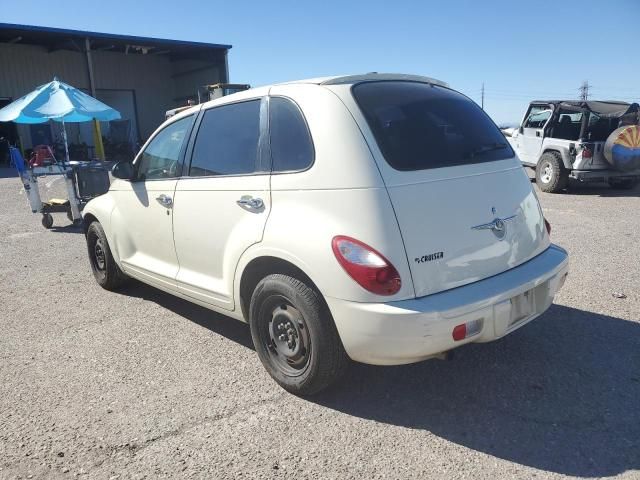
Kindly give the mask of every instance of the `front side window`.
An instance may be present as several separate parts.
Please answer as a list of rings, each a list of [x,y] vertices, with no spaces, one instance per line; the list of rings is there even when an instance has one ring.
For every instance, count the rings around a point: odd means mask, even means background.
[[[366,119],[387,162],[396,170],[411,171],[486,162],[514,157],[514,153],[497,127],[479,107],[465,96],[447,88],[417,82],[397,81],[364,82],[353,87],[353,94]]]
[[[545,106],[533,106],[530,111],[528,116],[524,123],[524,128],[530,128],[539,129],[543,128],[546,123],[552,114],[552,110]]]
[[[273,164],[272,171],[277,172],[298,171],[306,169],[314,162],[314,150],[311,138],[304,118],[298,106],[290,100],[282,97],[272,97],[269,103],[270,118],[269,123],[271,152]]]
[[[174,178],[179,175],[178,170],[180,166],[180,155],[183,144],[193,121],[193,116],[189,116],[172,123],[159,132],[151,141],[142,153],[136,169],[136,178],[139,180],[149,180],[170,178]]]
[[[200,124],[194,146],[189,173],[192,176],[210,176],[250,174],[259,170],[260,104],[260,99],[212,108],[206,111]]]

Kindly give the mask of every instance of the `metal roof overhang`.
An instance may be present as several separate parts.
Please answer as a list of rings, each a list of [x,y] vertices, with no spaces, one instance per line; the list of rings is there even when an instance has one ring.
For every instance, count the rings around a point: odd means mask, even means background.
[[[40,26],[0,23],[0,43],[16,43],[41,46],[46,48],[51,52],[58,50],[67,50],[84,52],[86,40],[89,40],[92,51],[114,51],[129,54],[167,55],[172,59],[185,59],[189,58],[198,59],[211,59],[212,55],[219,54],[222,59],[227,51],[231,49],[231,45],[156,38],[85,31]]]

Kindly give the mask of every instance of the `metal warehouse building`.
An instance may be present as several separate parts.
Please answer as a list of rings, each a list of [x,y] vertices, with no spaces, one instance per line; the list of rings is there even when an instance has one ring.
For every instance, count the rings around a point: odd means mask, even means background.
[[[107,150],[109,145],[136,144],[144,141],[163,120],[166,110],[186,104],[189,99],[197,99],[199,86],[228,81],[227,53],[231,46],[226,45],[141,37],[22,25],[0,23],[0,108],[31,91],[38,86],[51,81],[55,77],[90,94],[121,112],[122,120],[100,124]],[[60,134],[57,125],[19,125],[0,123],[0,136],[27,149],[35,145],[56,143]],[[90,152],[93,147],[92,126],[88,124],[68,124],[69,142]]]

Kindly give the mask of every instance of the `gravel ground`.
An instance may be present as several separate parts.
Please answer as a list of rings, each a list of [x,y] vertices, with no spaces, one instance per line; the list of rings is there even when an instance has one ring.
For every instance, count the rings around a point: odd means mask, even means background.
[[[498,342],[462,347],[451,362],[433,361],[401,367],[354,366],[342,384],[314,399],[301,399],[286,393],[272,382],[255,356],[247,326],[135,282],[120,293],[105,292],[94,283],[87,261],[83,234],[67,226],[65,215],[56,215],[57,229],[43,230],[38,216],[30,214],[16,178],[0,178],[0,462],[0,478],[142,478],[146,477],[243,478],[520,478],[603,477],[640,478],[640,191],[616,192],[607,188],[577,188],[567,195],[539,194],[555,240],[571,253],[571,275],[553,307],[544,316]],[[624,299],[613,298],[614,291],[626,294]]]

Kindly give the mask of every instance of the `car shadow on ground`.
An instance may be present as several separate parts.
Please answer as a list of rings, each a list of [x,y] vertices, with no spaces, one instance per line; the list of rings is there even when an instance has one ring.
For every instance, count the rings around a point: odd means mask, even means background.
[[[606,184],[592,183],[587,184],[576,182],[571,182],[569,186],[568,193],[576,195],[582,195],[606,197],[636,197],[640,196],[640,186],[636,186],[632,189],[627,190],[612,188]]]
[[[424,430],[457,444],[506,460],[545,471],[584,477],[611,476],[640,467],[640,324],[622,319],[558,305],[554,305],[540,318],[501,340],[486,344],[471,344],[458,349],[453,361],[433,360],[412,365],[385,367],[354,364],[340,384],[306,401],[360,418],[407,428]],[[248,325],[133,281],[122,293],[152,301],[191,321],[253,350]],[[256,356],[256,369],[260,367]]]
[[[215,333],[223,336],[249,349],[254,349],[248,325],[244,323],[227,316],[219,314],[210,310],[172,295],[167,294],[160,290],[132,279],[127,284],[119,293],[153,302],[192,322],[197,324]]]
[[[568,188],[558,195],[566,194],[583,195],[606,197],[621,197],[640,196],[640,185],[636,185],[634,188],[626,190],[613,188],[605,183],[583,183],[576,180],[570,180]],[[531,173],[528,173],[531,183],[536,185],[535,175]]]
[[[640,324],[573,308],[555,305],[540,318],[511,335],[494,343],[469,345],[458,350],[453,362],[430,361],[408,366],[382,367],[355,365],[341,385],[309,400],[344,413],[393,425],[425,430],[460,445],[506,460],[550,472],[585,477],[611,476],[640,467]]]
[[[48,230],[58,233],[76,233],[85,234],[81,224],[70,224],[58,226],[55,225]]]

